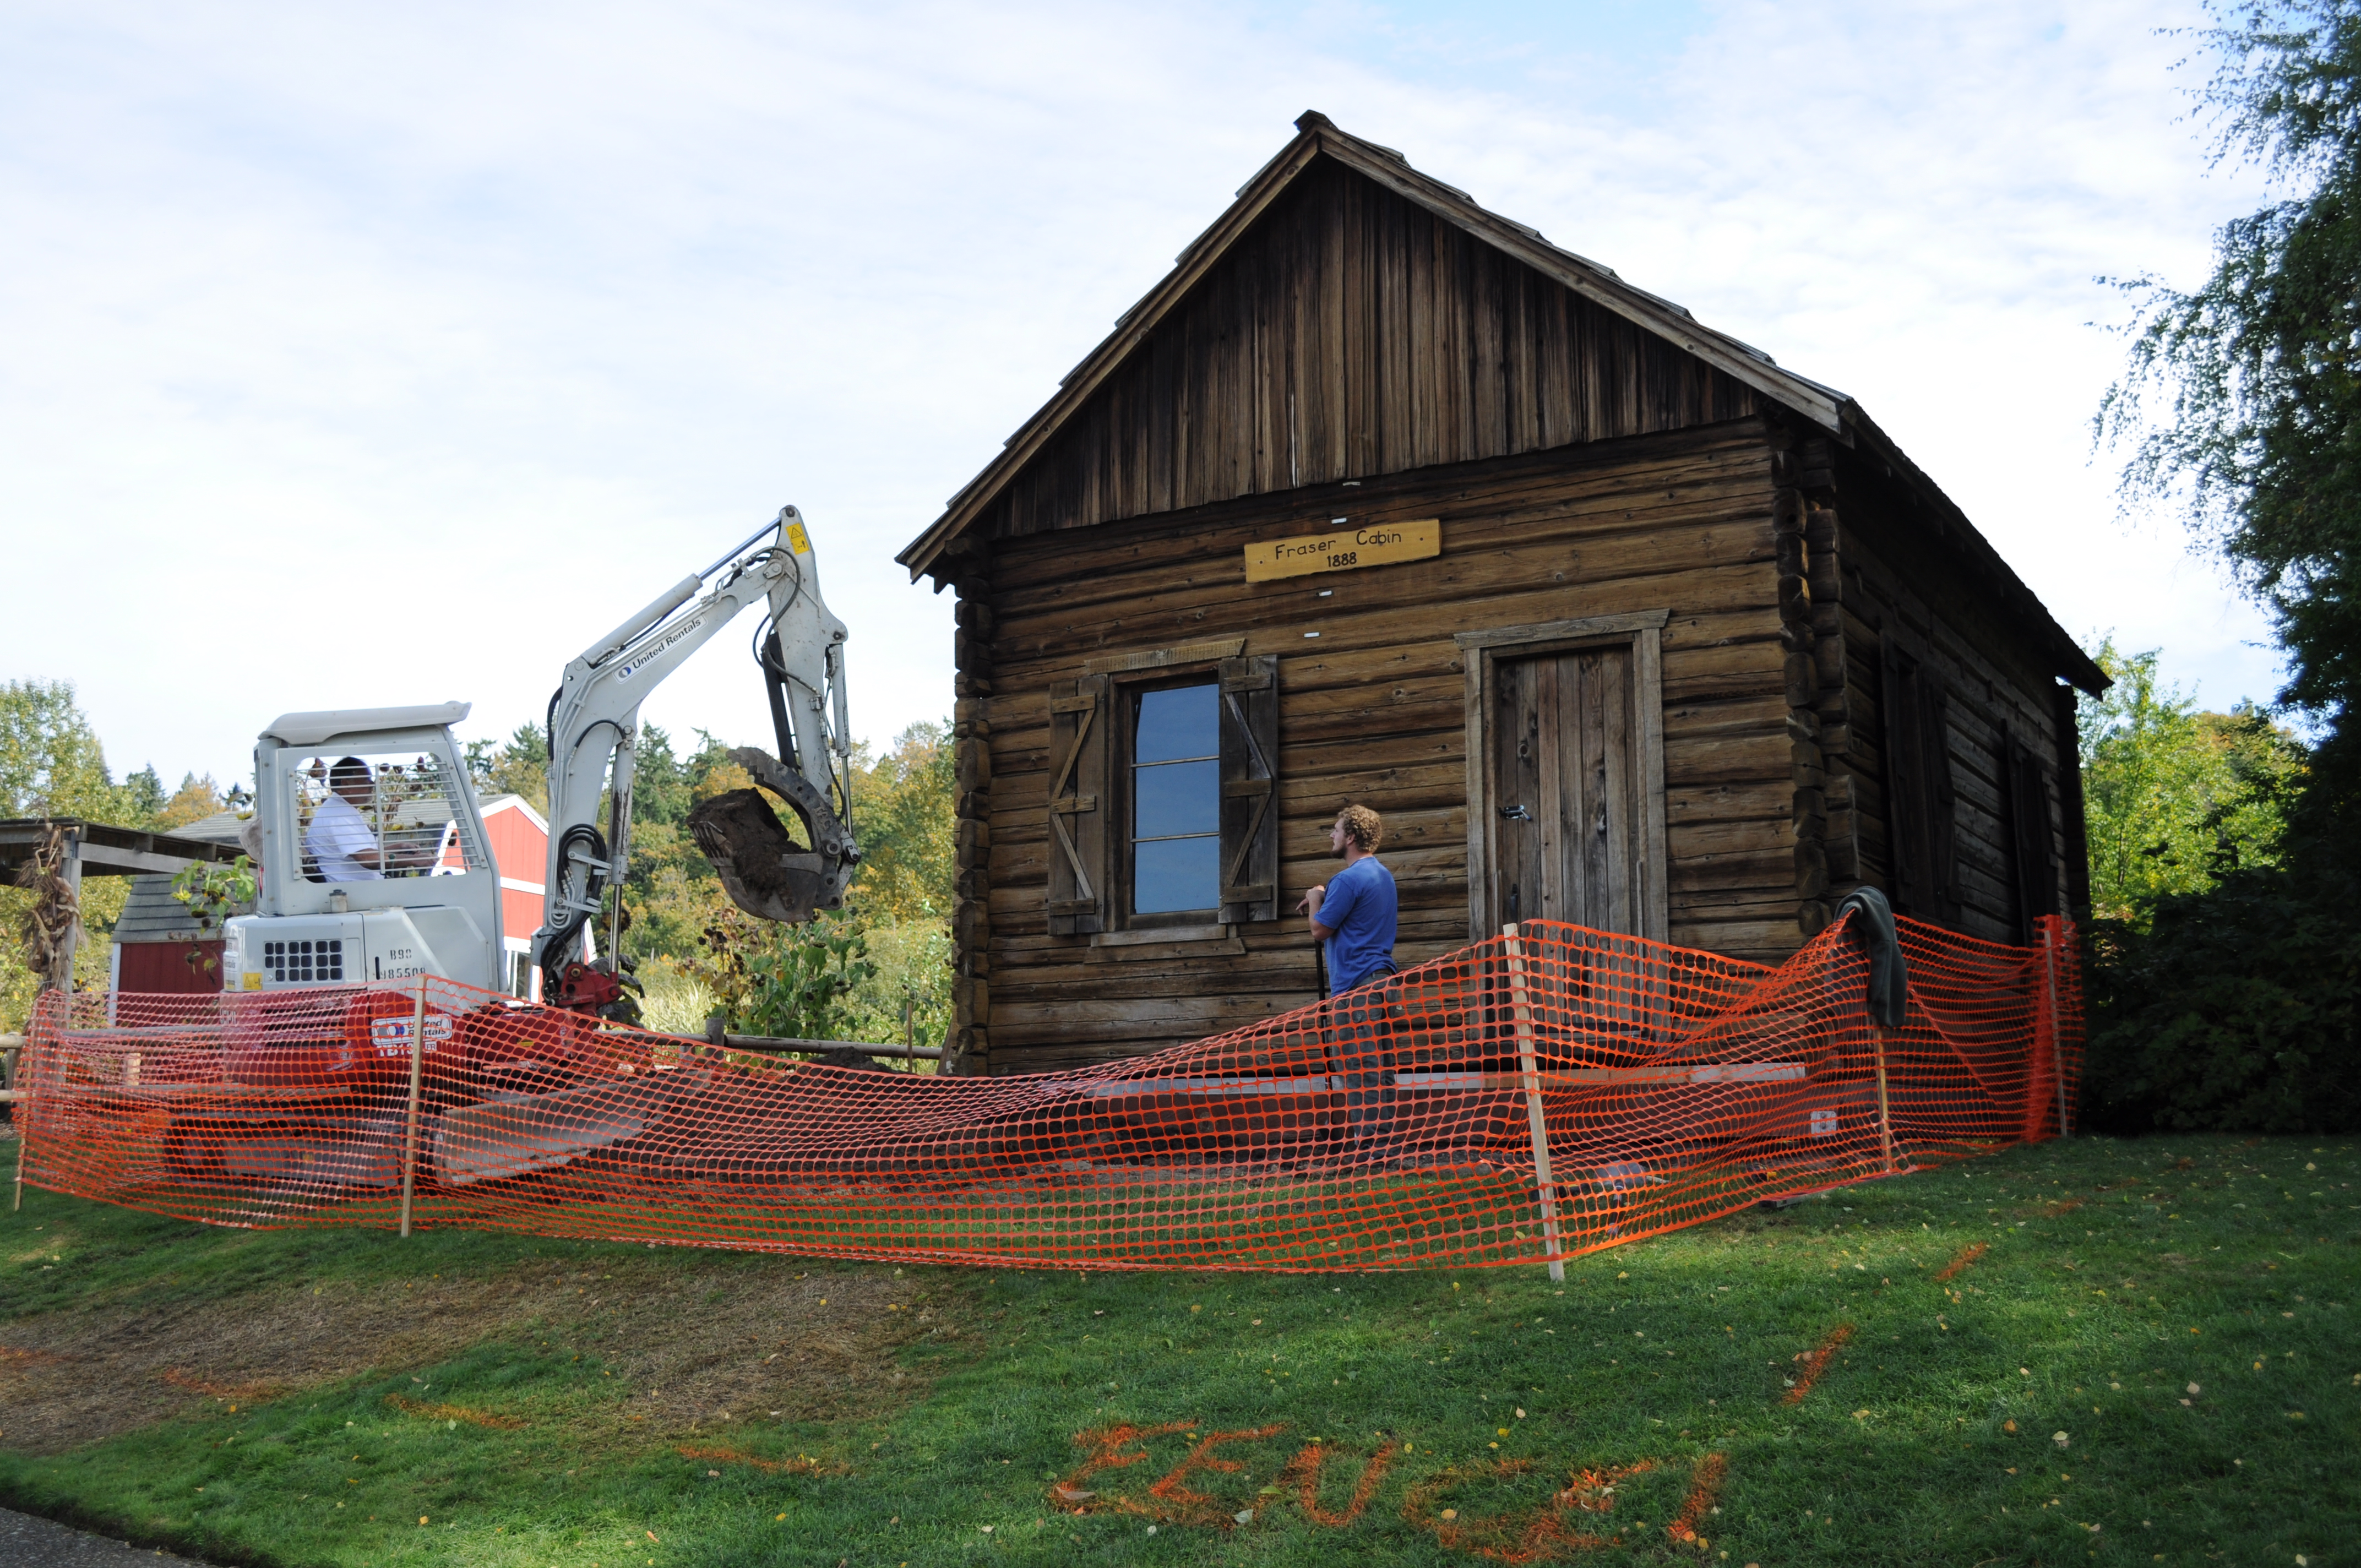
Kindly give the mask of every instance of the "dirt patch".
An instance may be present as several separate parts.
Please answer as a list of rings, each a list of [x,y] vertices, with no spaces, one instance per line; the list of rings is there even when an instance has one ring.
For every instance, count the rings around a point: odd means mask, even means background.
[[[673,1257],[590,1272],[555,1264],[531,1264],[483,1277],[270,1288],[197,1302],[54,1312],[0,1324],[0,1448],[50,1454],[134,1431],[203,1405],[243,1406],[373,1374],[432,1366],[481,1343],[503,1340],[595,1357],[616,1373],[615,1426],[658,1440],[748,1420],[838,1421],[882,1415],[923,1395],[928,1379],[899,1365],[900,1347],[924,1336],[955,1337],[944,1286],[897,1278],[888,1266],[822,1272],[787,1259],[683,1264]]]

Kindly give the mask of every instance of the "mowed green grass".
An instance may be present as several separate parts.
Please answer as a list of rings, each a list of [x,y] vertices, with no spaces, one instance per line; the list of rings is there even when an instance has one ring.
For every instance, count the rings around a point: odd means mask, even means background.
[[[617,1416],[633,1390],[556,1331],[512,1332],[432,1366],[406,1366],[255,1405],[194,1396],[181,1415],[61,1456],[13,1453],[0,1406],[0,1501],[226,1561],[276,1563],[529,1565],[1476,1563],[1479,1547],[1537,1560],[1755,1564],[2361,1563],[2360,1161],[2350,1140],[2074,1139],[1859,1187],[1577,1259],[1560,1286],[1536,1267],[1378,1275],[975,1273],[908,1267],[905,1286],[957,1332],[915,1337],[897,1352],[919,1397],[828,1424],[745,1421],[698,1435],[634,1429]],[[234,1313],[243,1292],[295,1280],[412,1279],[559,1256],[585,1267],[695,1255],[454,1233],[255,1234],[204,1230],[35,1193],[0,1223],[0,1348],[27,1315],[197,1298]],[[492,1428],[393,1408],[418,1397],[523,1424]],[[1390,1462],[1357,1516],[1350,1499],[1370,1455],[1391,1443]],[[1325,1453],[1315,1518],[1301,1505],[1301,1454]],[[817,1469],[816,1475],[678,1453],[683,1443]],[[1093,1456],[1124,1460],[1073,1479],[1065,1512],[1051,1493]],[[1814,1379],[1799,1360],[1850,1327]],[[1702,1546],[1667,1533],[1688,1508]]]

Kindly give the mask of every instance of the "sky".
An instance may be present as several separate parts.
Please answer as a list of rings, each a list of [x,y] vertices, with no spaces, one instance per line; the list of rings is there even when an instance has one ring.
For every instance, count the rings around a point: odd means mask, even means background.
[[[2213,228],[2266,194],[2249,171],[2210,169],[2203,125],[2191,121],[2192,5],[1894,0],[954,4],[584,0],[373,6],[16,0],[0,11],[0,508],[12,587],[0,622],[0,677],[71,680],[115,768],[245,777],[254,734],[280,711],[467,700],[464,738],[497,738],[540,717],[565,663],[617,620],[792,503],[810,522],[826,599],[847,624],[853,731],[878,745],[950,706],[950,606],[892,561],[1282,144],[1307,107],[1856,400],[1974,520],[2071,634],[2163,651],[2163,671],[2213,707],[2274,694],[2280,675],[2263,620],[2169,514],[2124,516],[2090,417],[2122,363],[2126,300],[2101,276],[2202,277]],[[642,716],[675,736],[766,742],[761,685],[735,630],[650,697]]]

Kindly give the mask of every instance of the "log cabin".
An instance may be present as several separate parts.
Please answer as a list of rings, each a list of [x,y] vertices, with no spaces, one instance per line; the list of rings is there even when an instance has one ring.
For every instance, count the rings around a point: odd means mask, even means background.
[[[1347,802],[1377,808],[1401,903],[1398,958],[1405,968],[1523,918],[1550,918],[1774,963],[1827,926],[1843,893],[1871,883],[1905,914],[1994,942],[2026,940],[2036,917],[2088,903],[2073,702],[2106,679],[1952,501],[1849,399],[1309,112],[1290,141],[898,560],[956,596],[957,889],[952,1070],[1001,1075],[1068,1067],[1208,1036],[1316,999],[1323,977],[1298,898],[1330,873],[1329,825]]]

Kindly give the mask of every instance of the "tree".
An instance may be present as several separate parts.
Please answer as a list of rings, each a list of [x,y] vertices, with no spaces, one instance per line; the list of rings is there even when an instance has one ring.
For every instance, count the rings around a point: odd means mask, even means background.
[[[2259,0],[2213,11],[2217,23],[2200,36],[2219,53],[2218,71],[2198,96],[2216,125],[2213,160],[2260,165],[2284,196],[2216,231],[2213,272],[2186,293],[2148,276],[2119,281],[2137,299],[2126,377],[2108,392],[2096,421],[2100,437],[2130,446],[2123,484],[2126,499],[2180,502],[2200,536],[2218,546],[2272,614],[2292,670],[2281,700],[2315,711],[2326,725],[2307,806],[2334,818],[2361,808],[2361,740],[2346,725],[2361,674],[2361,0]]]
[[[79,706],[71,683],[22,680],[0,684],[0,817],[77,817],[115,823],[136,820],[141,795],[112,783],[102,745]],[[75,975],[77,987],[104,986],[108,962],[108,935],[124,905],[128,882],[119,877],[92,878],[83,884],[80,913],[87,939],[77,948]],[[21,1029],[38,981],[17,942],[0,938],[0,1026]],[[31,894],[16,887],[0,888],[0,932],[16,933],[32,905]]]
[[[137,801],[111,781],[101,743],[79,707],[71,683],[20,680],[0,685],[0,817],[75,816],[113,822],[137,808]]]
[[[919,722],[898,734],[893,751],[865,766],[858,756],[853,773],[855,830],[863,856],[851,890],[861,905],[888,921],[948,921],[952,907],[956,835],[954,756],[949,724]]]
[[[515,794],[545,816],[547,810],[549,751],[545,733],[540,726],[527,723],[518,726],[507,741],[486,760],[471,746],[467,759],[471,773],[482,765],[482,782],[494,794]]]
[[[126,800],[126,825],[149,827],[163,810],[169,798],[152,762],[128,776],[123,785]]]
[[[2157,651],[2125,656],[2109,639],[2092,652],[2093,660],[2114,683],[2103,696],[2082,697],[2078,714],[2094,910],[2105,917],[2140,919],[2162,894],[2202,892],[2230,870],[2277,863],[2288,801],[2303,775],[2305,748],[2248,704],[2229,714],[2198,711],[2193,700],[2158,680]]]
[[[154,816],[155,825],[161,830],[170,831],[216,815],[227,808],[227,804],[216,782],[210,773],[199,775],[192,772],[185,774],[181,786]]]

